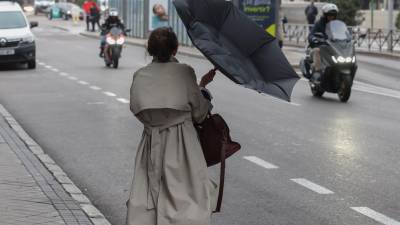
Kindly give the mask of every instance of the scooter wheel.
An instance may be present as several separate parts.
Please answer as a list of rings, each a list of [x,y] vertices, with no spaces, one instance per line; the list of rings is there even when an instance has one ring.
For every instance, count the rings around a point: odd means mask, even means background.
[[[311,91],[313,95],[313,96],[318,97],[322,97],[324,93],[325,92],[318,87],[313,84],[310,84]]]
[[[350,82],[346,81],[348,80],[343,80],[341,84],[340,88],[338,92],[338,96],[341,102],[345,102],[344,103],[348,101],[351,95],[351,87]]]

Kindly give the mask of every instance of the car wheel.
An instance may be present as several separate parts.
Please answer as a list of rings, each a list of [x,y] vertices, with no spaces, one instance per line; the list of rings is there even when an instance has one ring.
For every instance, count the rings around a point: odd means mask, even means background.
[[[32,60],[31,60],[27,62],[28,68],[29,69],[35,69],[36,67],[36,60],[34,59]]]

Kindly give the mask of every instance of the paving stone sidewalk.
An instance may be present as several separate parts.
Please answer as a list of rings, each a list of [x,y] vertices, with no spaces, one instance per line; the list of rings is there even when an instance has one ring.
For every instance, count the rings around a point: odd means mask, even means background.
[[[0,225],[60,225],[93,225],[91,221],[81,208],[78,202],[73,199],[63,188],[62,186],[31,151],[14,130],[6,120],[4,116],[0,112]]]

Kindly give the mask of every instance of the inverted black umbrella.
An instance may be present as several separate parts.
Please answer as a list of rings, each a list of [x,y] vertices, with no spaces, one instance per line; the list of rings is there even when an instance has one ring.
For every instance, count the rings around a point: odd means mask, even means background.
[[[193,43],[216,68],[233,81],[246,87],[289,101],[294,86],[299,78],[284,55],[279,47],[278,42],[275,38],[267,33],[259,26],[233,5],[231,1],[221,0],[174,0],[173,3],[187,30],[189,36]]]

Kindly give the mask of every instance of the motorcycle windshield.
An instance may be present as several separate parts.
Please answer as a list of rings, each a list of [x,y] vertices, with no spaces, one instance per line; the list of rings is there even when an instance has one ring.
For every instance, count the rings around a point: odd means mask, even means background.
[[[329,22],[326,27],[326,33],[328,37],[331,41],[349,41],[351,40],[351,36],[349,31],[345,23],[339,20],[336,20]]]
[[[112,36],[118,36],[122,34],[122,30],[121,29],[117,27],[112,27],[114,28],[111,28],[110,32]]]

